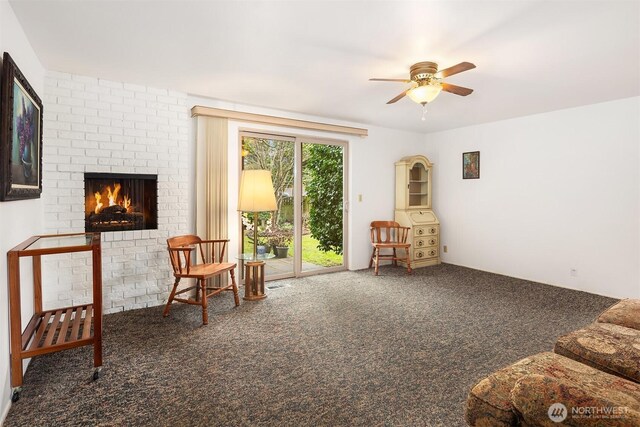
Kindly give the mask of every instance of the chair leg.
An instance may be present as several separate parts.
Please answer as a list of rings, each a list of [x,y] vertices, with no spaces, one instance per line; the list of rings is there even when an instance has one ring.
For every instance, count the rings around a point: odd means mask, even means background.
[[[398,265],[397,261],[397,257],[396,248],[393,248],[393,265],[397,267]]]
[[[234,296],[235,306],[239,306],[239,298],[237,285],[235,279],[235,274],[234,269],[230,269],[232,270],[229,270],[231,279],[233,292]]]
[[[202,279],[199,281],[200,285],[202,294],[202,302],[201,300],[202,309],[203,325],[207,325],[208,323],[208,310],[206,292],[206,280]]]
[[[405,251],[406,257],[406,261],[408,274],[411,274],[412,272],[412,270],[410,260],[410,252],[407,248]]]
[[[372,254],[370,259],[369,268],[372,268],[374,260],[374,257],[376,250],[377,249],[373,248]]]
[[[379,267],[379,248],[376,248],[375,251],[375,273],[376,277],[378,275]]]
[[[173,288],[169,296],[167,303],[163,312],[163,317],[167,317],[169,313],[170,307],[172,303],[175,296],[180,279],[181,278],[176,278],[176,280],[173,286]]]

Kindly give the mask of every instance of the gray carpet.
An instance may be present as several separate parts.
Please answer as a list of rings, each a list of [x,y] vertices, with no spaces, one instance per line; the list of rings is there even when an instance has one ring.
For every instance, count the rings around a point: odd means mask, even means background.
[[[161,318],[161,306],[104,316],[104,371],[98,382],[88,381],[92,370],[92,350],[87,347],[35,358],[27,372],[21,399],[11,407],[5,426],[100,425],[215,426],[463,426],[463,407],[467,392],[475,382],[492,371],[531,354],[552,349],[555,337],[588,324],[598,313],[616,301],[612,299],[449,265],[418,269],[409,277],[402,268],[383,267],[378,278],[370,271],[348,272],[270,283],[283,286],[269,291],[267,300],[243,303],[234,309],[231,293],[213,299],[210,304],[210,324],[202,328],[200,307],[174,305],[169,318]]]

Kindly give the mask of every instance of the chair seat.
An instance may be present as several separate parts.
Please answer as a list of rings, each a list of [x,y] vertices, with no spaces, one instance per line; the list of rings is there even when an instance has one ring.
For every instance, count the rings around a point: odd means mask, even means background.
[[[190,266],[189,273],[183,272],[179,277],[186,278],[198,278],[196,279],[206,278],[236,268],[236,263],[208,263],[206,264],[199,264]]]
[[[373,243],[372,245],[377,248],[409,248],[411,245],[408,243],[405,244],[401,243]]]

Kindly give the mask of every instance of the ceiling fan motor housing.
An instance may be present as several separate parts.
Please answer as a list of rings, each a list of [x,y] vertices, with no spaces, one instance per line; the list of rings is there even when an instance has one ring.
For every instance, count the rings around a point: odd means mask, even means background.
[[[433,62],[426,61],[424,62],[420,62],[415,64],[410,67],[410,79],[413,81],[418,82],[422,80],[426,80],[432,78],[437,73],[438,69],[438,64]]]

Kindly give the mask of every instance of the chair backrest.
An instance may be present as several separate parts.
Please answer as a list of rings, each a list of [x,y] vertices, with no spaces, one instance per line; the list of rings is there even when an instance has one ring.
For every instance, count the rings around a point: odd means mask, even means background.
[[[168,238],[167,242],[170,259],[174,274],[182,274],[186,266],[186,273],[188,274],[190,265],[196,262],[196,259],[191,260],[191,251],[180,251],[175,249],[187,247],[191,245],[196,245],[201,246],[202,239],[195,235],[184,235]],[[184,256],[180,256],[181,252]],[[199,249],[202,253],[202,248]]]
[[[408,235],[409,227],[400,226],[400,224],[394,221],[372,221],[370,225],[371,243],[406,243]]]

